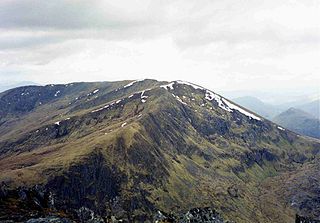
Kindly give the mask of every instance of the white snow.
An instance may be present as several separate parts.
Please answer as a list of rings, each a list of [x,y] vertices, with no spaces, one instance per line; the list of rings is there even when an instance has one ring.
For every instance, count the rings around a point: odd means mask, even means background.
[[[133,81],[132,82],[124,86],[123,88],[126,88],[132,86],[133,84],[144,80],[145,79],[141,79]]]
[[[101,108],[97,109],[90,112],[93,113],[103,110],[105,108]]]
[[[278,129],[284,131],[285,131],[285,129],[279,126],[277,126]]]
[[[92,92],[94,94],[95,94],[100,90],[98,89],[97,89]]]
[[[55,97],[57,97],[60,92],[60,90],[56,91],[56,92],[54,96]]]
[[[100,111],[104,109],[106,109],[111,105],[116,104],[113,102],[110,104],[108,104],[102,107],[92,111],[90,112],[93,113]],[[120,101],[121,101],[121,100],[120,99]]]
[[[205,96],[205,100],[206,99],[210,101],[215,100],[218,104],[219,107],[229,112],[231,112],[234,110],[236,110],[249,117],[257,120],[261,120],[259,117],[247,111],[223,98],[220,96],[208,90],[206,90]]]
[[[175,98],[180,102],[185,105],[186,105],[188,104],[183,101],[182,100],[180,97],[172,93],[172,96]]]
[[[192,87],[195,89],[200,89],[202,90],[205,89],[200,86],[193,84],[189,82],[179,80],[175,82],[177,82],[177,83],[191,86]]]
[[[186,105],[188,104],[183,101],[182,100],[179,96],[176,96],[176,99],[180,102],[185,105]]]
[[[148,96],[145,96],[144,93],[150,89],[145,89],[147,90],[143,90],[141,93],[141,98],[148,98]]]
[[[134,96],[133,94],[128,97],[129,98],[130,98]]]
[[[223,103],[220,96],[208,90],[206,90],[205,99],[209,100],[210,101],[215,100],[218,104],[219,107],[229,112],[232,112],[232,110],[227,106]]]
[[[119,99],[121,100],[117,100],[116,103],[117,104],[121,102],[123,100]]]
[[[121,127],[124,127],[127,123],[126,122],[122,124]]]
[[[140,96],[142,104],[143,103],[147,102],[146,101],[145,99],[149,97],[144,95],[145,91],[150,90],[148,89],[146,90],[144,90],[142,91]]]
[[[168,90],[168,88],[172,90],[174,89],[173,86],[174,82],[172,82],[166,85],[161,85],[160,87],[165,89]]]
[[[60,125],[60,121],[58,121],[53,124],[57,125]]]
[[[223,102],[231,109],[237,110],[243,114],[249,117],[250,118],[251,118],[258,120],[262,120],[259,117],[245,110],[234,104],[233,104],[225,99],[223,98],[222,97]]]

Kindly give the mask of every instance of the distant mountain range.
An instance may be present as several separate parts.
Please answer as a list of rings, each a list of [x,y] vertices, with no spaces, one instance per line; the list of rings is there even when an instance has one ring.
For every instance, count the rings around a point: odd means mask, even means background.
[[[320,119],[320,100],[318,100],[320,99],[316,100],[300,105],[299,104],[296,108],[300,109],[310,114],[316,118]]]
[[[290,130],[304,135],[312,137],[319,138],[320,132],[320,116],[319,112],[320,106],[320,100],[315,100],[310,102],[304,103],[303,102],[287,103],[279,105],[271,105],[263,102],[257,98],[249,96],[244,97],[239,97],[232,100],[243,106],[280,125],[285,127]],[[296,107],[288,108],[289,105],[290,107],[293,103]]]
[[[255,97],[249,96],[246,96],[242,97],[231,99],[235,102],[253,111],[270,120],[281,112],[282,110],[276,106],[266,103]]]
[[[22,86],[39,85],[39,84],[29,81],[22,81],[20,82],[16,81],[13,81],[9,82],[0,82],[0,93],[7,90],[18,87]]]
[[[91,223],[114,222],[206,222],[210,223],[237,222],[253,223],[257,222],[278,223],[299,221],[311,218],[319,220],[320,140],[299,135],[276,124],[224,97],[200,86],[183,81],[163,82],[148,79],[136,81],[99,82],[20,87],[0,93],[0,222],[87,222]]]

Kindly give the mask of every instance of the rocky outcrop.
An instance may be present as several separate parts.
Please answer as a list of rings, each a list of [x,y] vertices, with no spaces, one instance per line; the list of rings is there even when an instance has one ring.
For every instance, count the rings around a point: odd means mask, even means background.
[[[156,215],[154,217],[154,222],[160,223],[163,222],[185,223],[226,223],[217,212],[213,209],[209,207],[205,207],[207,208],[194,208],[185,213],[178,214],[170,213],[172,214],[167,214],[160,211],[158,211]]]
[[[320,223],[320,220],[316,220],[308,217],[304,217],[302,216],[296,215],[295,223]]]

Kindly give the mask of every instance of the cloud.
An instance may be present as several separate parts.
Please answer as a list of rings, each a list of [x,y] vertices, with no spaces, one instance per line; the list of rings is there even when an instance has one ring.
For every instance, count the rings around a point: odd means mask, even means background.
[[[74,81],[83,80],[128,79],[139,77],[151,77],[159,79],[187,79],[191,81],[204,80],[203,84],[210,83],[212,87],[245,88],[250,81],[250,87],[264,87],[268,84],[274,85],[273,80],[278,80],[281,87],[288,79],[291,85],[298,85],[299,80],[308,77],[304,84],[312,84],[320,71],[319,66],[315,58],[319,58],[320,44],[319,15],[320,5],[317,0],[271,0],[267,1],[257,0],[132,0],[105,1],[101,0],[57,0],[53,1],[33,0],[1,0],[0,5],[0,78],[5,76],[6,72],[23,76],[37,82]]]
[[[142,25],[146,20],[147,15],[142,15],[138,13],[143,12],[143,9],[141,10],[132,11],[128,10],[132,3],[126,3],[123,1],[117,1],[118,5],[96,0],[84,1],[86,0],[57,0],[53,1],[31,0],[5,0],[0,3],[1,8],[0,13],[1,22],[0,25],[1,28],[24,28],[47,29],[73,29],[112,28],[119,29],[129,27]],[[118,7],[121,2],[128,7]]]

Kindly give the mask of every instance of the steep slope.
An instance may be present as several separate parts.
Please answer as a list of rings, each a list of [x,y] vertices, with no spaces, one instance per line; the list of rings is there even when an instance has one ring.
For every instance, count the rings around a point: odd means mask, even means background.
[[[289,129],[292,131],[308,136],[320,139],[320,120],[305,112],[301,110],[293,108],[291,108],[284,112],[283,112],[274,118],[273,121],[284,127]]]
[[[223,218],[238,222],[292,222],[297,211],[301,215],[315,217],[317,205],[312,206],[315,210],[304,210],[299,206],[290,206],[291,194],[279,197],[276,192],[280,185],[270,183],[273,189],[268,192],[269,183],[276,177],[290,173],[299,172],[302,164],[311,162],[319,156],[320,146],[318,141],[301,137],[272,123],[212,92],[196,85],[180,81],[168,83],[151,80],[135,81],[89,83],[19,88],[5,92],[0,95],[1,110],[0,151],[0,176],[1,186],[0,220],[11,219],[22,221],[35,216],[39,217],[51,214],[72,219],[82,219],[85,212],[96,219],[118,218],[127,221],[178,219],[180,215],[189,218],[191,213],[203,213],[211,218],[217,218],[215,211],[221,214]]]
[[[279,114],[281,111],[280,109],[275,106],[268,104],[263,102],[257,98],[250,96],[243,96],[245,97],[234,98],[233,101],[246,108],[249,109],[266,118],[272,120],[272,118]]]

